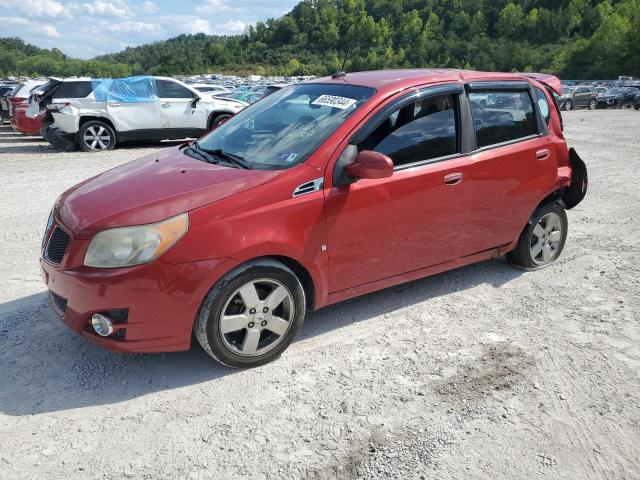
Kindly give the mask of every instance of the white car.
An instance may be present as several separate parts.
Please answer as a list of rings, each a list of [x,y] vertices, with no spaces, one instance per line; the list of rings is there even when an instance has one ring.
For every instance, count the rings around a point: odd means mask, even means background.
[[[43,129],[43,136],[58,149],[69,149],[76,145],[84,151],[93,152],[113,149],[117,143],[135,141],[156,141],[168,139],[197,138],[247,106],[245,102],[219,99],[198,91],[190,86],[172,78],[143,76],[97,82],[91,94],[82,99],[75,99],[50,107],[54,124]]]
[[[219,85],[211,84],[199,83],[201,84],[187,84],[191,87],[202,93],[206,93],[212,95],[216,95],[222,93],[230,92],[231,90],[225,87]]]

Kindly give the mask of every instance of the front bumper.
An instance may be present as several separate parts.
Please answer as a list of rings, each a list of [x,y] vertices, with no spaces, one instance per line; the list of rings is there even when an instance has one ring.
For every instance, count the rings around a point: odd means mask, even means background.
[[[611,104],[609,101],[602,101],[598,100],[597,103],[596,108],[600,109],[615,108],[616,108],[619,102],[614,100]]]
[[[63,271],[41,258],[43,279],[49,290],[51,307],[66,325],[76,333],[109,350],[121,352],[159,352],[184,351],[189,349],[193,324],[202,301],[208,291],[224,273],[235,266],[235,262],[229,259],[208,260],[183,264],[170,264],[159,259],[150,264],[136,267],[103,270],[81,267]],[[115,310],[127,311],[126,322],[119,325],[113,336],[100,338],[91,327],[91,316],[95,313],[111,312]]]
[[[75,134],[63,134],[55,125],[46,124],[42,126],[41,134],[44,139],[48,141],[55,149],[62,151],[72,151],[76,149]]]

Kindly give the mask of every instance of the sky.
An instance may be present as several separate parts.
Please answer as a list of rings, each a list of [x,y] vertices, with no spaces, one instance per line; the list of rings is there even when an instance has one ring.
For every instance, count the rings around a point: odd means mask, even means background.
[[[201,33],[223,35],[232,35],[244,32],[248,25],[274,17],[278,17],[291,10],[300,0],[113,0],[0,0],[0,36],[5,37],[17,36],[29,43],[45,48],[56,48],[73,57],[87,59],[102,54],[120,51],[128,46],[135,46],[173,37],[183,33],[190,34]]]

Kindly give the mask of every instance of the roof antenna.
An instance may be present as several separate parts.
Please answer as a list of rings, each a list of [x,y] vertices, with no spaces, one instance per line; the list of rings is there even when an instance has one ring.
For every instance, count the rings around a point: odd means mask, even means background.
[[[342,66],[340,71],[333,74],[331,78],[335,79],[347,76],[346,75],[345,69],[347,60],[350,55],[353,38],[354,37],[352,37],[349,42],[347,49],[343,58]]]

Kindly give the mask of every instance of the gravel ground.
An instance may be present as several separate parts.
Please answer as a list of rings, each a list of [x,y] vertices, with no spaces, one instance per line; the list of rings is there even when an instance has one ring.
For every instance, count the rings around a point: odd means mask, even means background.
[[[627,111],[578,111],[565,113],[567,137],[589,166],[591,185],[586,201],[569,213],[570,233],[567,246],[559,262],[543,271],[528,274],[511,268],[501,260],[489,261],[329,307],[308,318],[299,338],[276,363],[249,371],[233,371],[210,361],[198,346],[185,353],[157,355],[119,355],[103,351],[69,332],[49,310],[38,268],[39,244],[49,210],[58,194],[84,178],[149,152],[154,148],[125,148],[103,154],[56,153],[39,140],[20,137],[5,127],[0,128],[0,167],[3,179],[0,202],[0,479],[210,479],[356,479],[519,479],[530,478],[579,479],[640,479],[640,278],[638,271],[640,224],[640,112]]]

